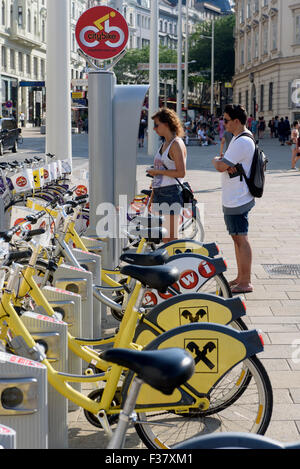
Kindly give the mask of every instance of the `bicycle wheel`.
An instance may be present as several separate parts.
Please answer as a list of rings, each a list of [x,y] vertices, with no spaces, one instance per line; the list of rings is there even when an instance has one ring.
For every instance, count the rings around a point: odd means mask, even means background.
[[[262,434],[266,432],[271,418],[273,405],[273,397],[271,384],[265,369],[257,357],[253,356],[245,360],[227,373],[217,384],[209,396],[212,407],[205,411],[196,409],[186,414],[176,414],[175,412],[161,411],[137,414],[136,431],[143,442],[149,449],[156,448],[169,448],[189,438],[212,433],[223,432],[241,432]],[[226,395],[226,403],[217,404],[227,385],[240,371],[241,366],[245,367],[250,370],[251,379],[242,395],[239,399]]]
[[[200,218],[196,217],[195,219],[194,217],[186,223],[182,225],[181,226],[179,230],[179,238],[186,239],[194,239],[197,241],[204,242],[205,233],[204,232],[204,228],[201,222]]]
[[[222,273],[214,276],[209,279],[202,285],[198,291],[205,293],[209,293],[224,297],[225,298],[230,298],[232,297],[232,293],[229,285],[224,275]]]
[[[200,213],[197,205],[193,205],[191,211],[192,209],[192,217],[183,222],[179,228],[179,238],[188,239],[194,239],[197,241],[203,242],[204,240],[205,234],[203,225],[201,221]]]

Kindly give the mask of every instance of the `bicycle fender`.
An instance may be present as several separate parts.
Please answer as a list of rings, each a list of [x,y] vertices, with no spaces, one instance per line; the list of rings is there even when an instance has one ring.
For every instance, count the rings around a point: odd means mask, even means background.
[[[216,295],[205,293],[198,292],[194,293],[188,293],[172,297],[152,308],[140,322],[137,327],[134,342],[144,346],[149,342],[149,334],[152,330],[152,340],[159,333],[157,327],[162,333],[176,327],[187,324],[205,322],[221,324],[225,325],[245,315],[246,311],[244,303],[239,296],[227,299]],[[146,329],[148,332],[143,334]]]
[[[202,255],[192,253],[190,254],[179,254],[171,257],[167,260],[165,265],[173,265],[180,271],[180,278],[172,287],[181,293],[196,292],[211,278],[226,271],[227,266],[222,257],[212,259]],[[171,292],[161,293],[156,291],[158,290],[148,289],[144,295],[143,306],[149,306],[158,304],[165,300],[174,296]]]
[[[263,346],[258,333],[256,330],[244,331],[239,331],[223,325],[204,323],[198,324],[194,323],[172,329],[162,334],[157,337],[145,347],[145,350],[152,350],[171,347],[176,347],[183,348],[191,353],[195,361],[195,373],[183,387],[177,388],[171,396],[166,396],[143,383],[137,402],[136,409],[142,409],[147,407],[156,408],[186,405],[187,394],[191,393],[190,397],[192,402],[192,395],[200,397],[208,396],[211,390],[224,375],[236,365],[247,358],[256,354],[263,350]]]
[[[214,257],[219,254],[219,249],[216,243],[203,243],[190,239],[178,240],[174,240],[162,245],[162,248],[166,249],[169,255],[170,256],[187,253],[191,253],[200,254],[209,257]]]

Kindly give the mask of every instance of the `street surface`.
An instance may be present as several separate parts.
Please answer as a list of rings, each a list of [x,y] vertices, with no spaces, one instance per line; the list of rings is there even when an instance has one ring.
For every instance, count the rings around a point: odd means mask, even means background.
[[[271,276],[264,268],[265,264],[300,264],[300,171],[290,171],[291,151],[290,147],[281,147],[276,139],[264,138],[260,143],[269,159],[265,193],[262,199],[258,200],[250,216],[250,231],[249,236],[253,251],[253,278],[254,292],[245,295],[247,310],[247,324],[262,330],[266,349],[260,356],[267,370],[272,383],[274,395],[274,404],[272,420],[267,432],[268,436],[283,442],[300,441],[300,274]],[[188,146],[187,178],[193,188],[199,202],[204,203],[205,213],[205,242],[217,241],[229,268],[224,274],[229,281],[235,277],[236,269],[233,244],[225,229],[221,207],[221,194],[220,175],[215,170],[211,162],[212,157],[219,153],[219,145],[206,147]],[[100,431],[93,427],[85,420],[82,411],[69,413],[70,448],[104,448],[107,440]],[[7,152],[3,159],[17,159],[43,153],[45,148],[45,136],[40,135],[38,129],[24,129],[24,141],[17,156]],[[74,169],[88,169],[88,135],[73,135],[73,161]],[[145,149],[138,149],[137,181],[139,190],[148,187],[150,179],[145,177],[145,168],[152,163],[152,157],[148,156]],[[133,448],[140,442],[133,432],[130,437],[129,447]]]

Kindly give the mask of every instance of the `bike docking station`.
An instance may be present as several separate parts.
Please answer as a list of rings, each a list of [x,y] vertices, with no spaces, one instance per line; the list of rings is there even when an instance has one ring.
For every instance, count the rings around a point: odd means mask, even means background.
[[[72,266],[65,264],[61,264],[57,269],[53,276],[53,286],[59,289],[74,293],[81,296],[81,330],[83,338],[91,339],[94,337],[93,314],[93,273],[81,268]],[[99,330],[98,335],[99,337]]]
[[[16,434],[15,430],[0,424],[0,449],[16,449]]]
[[[111,269],[117,265],[122,246],[122,238],[119,227],[125,223],[118,223],[120,206],[124,207],[127,212],[128,203],[121,203],[133,199],[136,185],[137,143],[140,117],[145,97],[149,87],[148,85],[117,85],[113,68],[126,52],[125,48],[129,37],[129,30],[126,20],[118,11],[106,6],[99,6],[87,10],[79,19],[76,26],[76,37],[79,48],[78,52],[82,55],[89,65],[88,82],[89,108],[89,197],[90,223],[87,234],[92,238],[105,241],[105,247],[101,253],[102,268]],[[106,306],[101,305],[101,317],[104,324],[107,320],[106,313]],[[100,60],[103,66],[99,68],[92,59]]]
[[[43,294],[52,308],[68,326],[68,331],[75,337],[82,337],[81,296],[73,292],[49,286],[45,286],[42,290]],[[82,374],[82,360],[70,350],[68,350],[68,364],[67,369],[68,373],[78,375]],[[70,383],[71,386],[78,391],[81,392],[81,383]],[[70,401],[69,404],[69,410],[73,410],[78,409],[76,405]]]
[[[50,363],[52,364],[56,371],[65,372],[68,368],[68,353],[67,330],[67,324],[52,317],[47,316],[32,312],[25,312],[22,316],[22,320],[35,341],[42,349]],[[68,400],[48,383],[48,449],[63,449],[68,447],[68,429],[67,422]]]
[[[9,354],[0,351],[1,374],[0,383],[0,416],[1,426],[6,426],[13,429],[16,433],[16,449],[48,449],[48,395],[47,368],[42,364],[31,359],[22,356]],[[3,436],[0,430],[0,445]]]

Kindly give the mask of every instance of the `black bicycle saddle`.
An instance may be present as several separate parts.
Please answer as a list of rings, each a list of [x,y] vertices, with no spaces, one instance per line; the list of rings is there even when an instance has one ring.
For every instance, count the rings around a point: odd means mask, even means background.
[[[194,372],[194,359],[188,352],[183,349],[177,348],[168,348],[159,350],[147,351],[139,351],[117,348],[112,348],[101,353],[100,358],[112,363],[120,365],[133,371],[146,383],[164,393],[168,395],[172,394],[177,387],[183,384],[190,379]]]
[[[136,279],[146,286],[157,290],[162,293],[166,292],[168,287],[170,286],[178,280],[180,276],[179,270],[175,267],[166,265],[154,266],[147,266],[128,265],[121,267],[120,272],[125,275]]]
[[[152,252],[146,253],[137,253],[131,250],[127,251],[120,256],[120,260],[129,264],[141,265],[144,266],[163,265],[167,261],[169,257],[168,253],[165,249],[163,250],[157,250]]]

